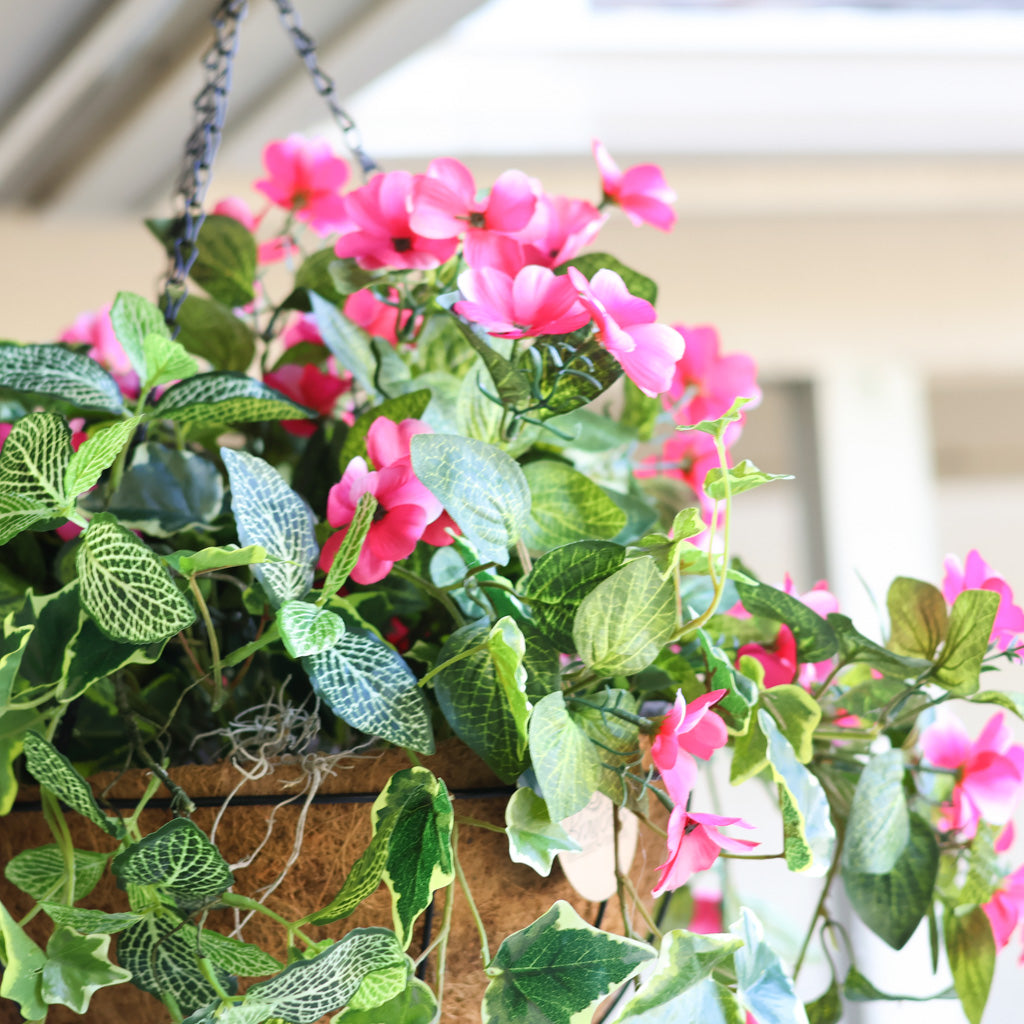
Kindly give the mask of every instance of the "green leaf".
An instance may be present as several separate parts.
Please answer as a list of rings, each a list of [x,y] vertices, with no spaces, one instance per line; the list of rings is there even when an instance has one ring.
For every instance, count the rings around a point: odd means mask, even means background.
[[[846,840],[843,848],[842,861],[844,870],[860,874],[882,874],[892,870],[910,839],[910,818],[903,786],[905,768],[901,750],[891,750],[871,757],[859,778],[846,828]]]
[[[818,662],[829,658],[837,651],[837,641],[829,623],[793,596],[764,584],[753,585],[737,581],[736,587],[744,607],[751,615],[767,617],[786,624],[792,629],[796,640],[800,662]]]
[[[215,464],[209,459],[186,449],[180,450],[154,442],[139,444],[133,451],[130,463],[117,490],[104,505],[87,496],[81,501],[85,508],[110,511],[126,528],[139,530],[151,536],[166,537],[191,529],[208,529],[221,513],[225,495],[223,479]]]
[[[624,373],[616,358],[595,339],[586,335],[588,328],[570,335],[539,338],[522,352],[514,365],[514,385],[505,388],[507,393],[524,386],[527,395],[507,395],[498,389],[507,405],[531,408],[532,417],[543,420],[580,410],[611,387]]]
[[[64,803],[116,838],[124,836],[124,827],[120,820],[107,817],[99,807],[87,782],[75,769],[69,759],[39,734],[30,731],[24,738],[24,749],[27,769],[40,785],[48,789]]]
[[[84,935],[66,927],[59,927],[50,938],[46,951],[47,960],[42,972],[42,995],[47,1004],[60,1004],[70,1007],[76,1014],[86,1014],[93,994],[100,988],[131,981],[132,975],[128,971],[111,964],[109,957],[110,935]]]
[[[530,502],[529,488],[522,470],[512,458],[492,445],[473,439],[441,434],[417,434],[411,440],[412,467],[415,475],[440,501],[478,552],[482,560],[508,565],[510,548],[517,540],[529,514]]]
[[[283,965],[259,946],[207,929],[200,931],[199,940],[203,955],[209,958],[219,968],[229,973],[249,977],[255,977],[275,973],[281,970]]]
[[[290,600],[285,602],[277,609],[276,618],[281,637],[288,652],[295,659],[322,653],[337,643],[346,631],[344,620],[332,611],[302,601]]]
[[[956,998],[956,992],[952,986],[934,995],[921,996],[904,994],[896,995],[887,994],[878,989],[862,974],[855,967],[851,966],[844,983],[843,990],[847,999],[857,1002],[880,1000],[891,1001],[907,1001],[930,1002],[936,999]]]
[[[338,305],[343,304],[346,296],[373,281],[374,275],[356,267],[353,260],[342,261],[335,255],[333,245],[315,252],[306,257],[296,273],[294,283],[295,289],[285,302],[291,308],[300,308],[309,309],[308,297],[303,293],[307,291],[315,291],[328,300]],[[347,282],[344,290],[336,283],[330,269],[339,264],[350,264],[352,272],[364,283],[356,285],[353,280],[351,288]]]
[[[161,999],[166,995],[172,996],[182,1012],[188,1014],[217,998],[219,993],[203,974],[198,962],[197,930],[191,925],[183,924],[177,915],[168,912],[150,913],[120,934],[117,946],[117,957],[121,966],[131,972],[133,984]],[[215,974],[220,985],[230,993],[237,988],[234,978],[214,965]]]
[[[310,291],[309,297],[314,319],[325,344],[338,361],[341,367],[351,372],[356,384],[370,395],[378,394],[375,379],[377,364],[368,334],[345,316],[333,303],[328,301],[315,291]]]
[[[602,780],[604,770],[597,750],[584,729],[570,716],[561,691],[555,691],[542,698],[532,711],[529,722],[529,747],[532,764],[553,821],[561,821],[585,807]]]
[[[651,440],[661,407],[660,402],[649,397],[627,378],[623,388],[623,408],[616,426],[627,428],[634,432],[637,440],[644,441]]]
[[[267,551],[260,545],[251,545],[244,547],[232,544],[204,548],[198,551],[177,551],[163,558],[184,576],[192,576],[224,569],[265,563],[267,559]]]
[[[146,371],[143,379],[146,390],[165,384],[194,376],[199,370],[198,364],[180,342],[159,334],[148,334],[144,341],[144,353],[146,364]]]
[[[270,561],[252,568],[275,608],[288,600],[302,598],[310,591],[319,550],[313,531],[313,514],[301,497],[288,487],[276,469],[261,459],[243,452],[222,448],[221,454],[228,472],[232,496],[232,510],[236,520],[241,545],[260,544],[267,552]]]
[[[979,689],[979,677],[1000,602],[999,594],[983,590],[967,590],[958,595],[950,614],[947,637],[933,676],[934,681],[956,696],[968,696]]]
[[[387,399],[359,416],[346,435],[339,456],[339,468],[343,469],[354,456],[367,457],[366,436],[372,423],[377,419],[383,417],[396,422],[409,418],[418,419],[422,417],[426,410],[431,398],[429,389],[421,388],[414,391]]]
[[[902,656],[888,650],[858,632],[849,617],[836,613],[830,613],[827,617],[827,621],[837,640],[839,649],[839,658],[844,664],[859,663],[867,664],[887,674],[903,679],[915,677],[931,669],[933,664],[929,661]]]
[[[618,805],[624,804],[629,794],[624,783],[623,770],[636,766],[640,759],[639,730],[637,724],[623,716],[637,716],[638,708],[637,699],[626,690],[607,689],[602,692],[590,695],[584,700],[567,697],[571,716],[589,738],[594,746],[602,766],[601,776],[596,788]]]
[[[80,583],[82,604],[100,628],[113,639],[135,644],[148,644],[164,639],[188,627],[196,618],[195,612],[172,581],[165,566],[143,541],[119,524],[112,515],[105,513],[92,519],[77,550],[76,562]]]
[[[701,629],[697,635],[704,656],[707,662],[710,674],[707,684],[708,689],[726,689],[727,693],[716,706],[716,710],[725,711],[727,728],[735,735],[741,735],[747,732],[752,720],[753,710],[759,699],[758,687],[754,682],[736,670],[727,656],[721,649],[711,644],[705,630]]]
[[[115,336],[127,355],[133,369],[141,382],[146,380],[146,361],[144,346],[147,335],[155,334],[170,338],[170,332],[162,312],[156,305],[143,297],[131,292],[119,292],[111,308],[110,316]]]
[[[788,976],[777,955],[765,941],[763,927],[752,911],[744,907],[739,920],[730,927],[730,932],[742,939],[742,945],[734,954],[738,996],[742,1004],[750,1010],[760,1024],[807,1024],[807,1017],[802,1003],[796,995],[792,979]]]
[[[429,905],[435,891],[451,883],[455,876],[451,839],[454,815],[446,787],[425,768],[413,767],[394,774],[373,805],[372,818],[374,830],[388,829],[390,834],[383,880],[392,894],[392,907],[395,929],[403,949],[409,945],[415,920]]]
[[[726,477],[728,481],[729,490],[733,496],[753,489],[763,484],[779,480],[793,479],[792,475],[763,473],[750,460],[743,460],[734,466],[724,470],[720,467],[713,467],[708,471],[703,485],[705,493],[714,500],[720,501],[726,498]]]
[[[330,649],[303,659],[303,665],[315,690],[336,715],[358,730],[384,739],[397,745],[424,753],[434,753],[434,744],[429,708],[416,678],[399,654],[371,635],[360,635],[350,630]]]
[[[37,344],[19,345],[12,343],[5,343],[0,346],[0,388],[60,399],[81,410],[95,410],[118,415],[124,410],[123,396],[116,381],[96,360],[65,345],[57,344]]]
[[[436,999],[430,988],[423,982],[413,976],[405,988],[390,1000],[371,1009],[357,1009],[349,1007],[333,1019],[333,1024],[421,1024],[432,1024],[437,1018],[438,1009]]]
[[[133,417],[112,424],[89,437],[71,457],[66,470],[64,481],[64,492],[68,501],[73,501],[80,494],[88,490],[96,484],[103,472],[111,466],[131,439],[141,417]]]
[[[709,977],[698,982],[666,1003],[639,1015],[633,1015],[625,1019],[623,1024],[742,1024],[751,1019],[740,1005],[733,991],[717,980]]]
[[[63,418],[52,413],[38,412],[24,417],[15,424],[0,450],[0,493],[16,495],[52,516],[58,515],[66,502],[64,483],[71,455],[70,430]]]
[[[573,650],[573,625],[578,607],[586,595],[621,566],[626,550],[620,545],[603,541],[580,541],[551,550],[537,559],[530,572],[520,583],[520,593],[530,601],[536,624],[561,651]]]
[[[945,639],[948,625],[948,618],[945,599],[941,591],[929,583],[906,577],[897,577],[890,586],[887,596],[887,606],[891,627],[889,645],[897,654],[927,660],[932,660],[940,644]]]
[[[696,430],[723,439],[729,424],[741,421],[743,417],[742,408],[753,399],[742,396],[737,396],[726,413],[714,420],[706,420],[693,424],[677,424],[675,428],[678,431],[687,431]]]
[[[5,967],[0,981],[0,997],[19,1003],[24,1021],[41,1021],[47,1016],[48,1008],[42,993],[42,975],[46,962],[46,954],[29,937],[20,926],[10,915],[5,907],[0,903],[0,957]]]
[[[967,698],[971,703],[995,704],[1009,710],[1019,718],[1024,719],[1024,693],[1012,691],[982,691],[974,694]]]
[[[805,1005],[809,1024],[840,1024],[842,1016],[842,1002],[840,988],[834,976],[827,990],[819,997]]]
[[[939,858],[939,852],[934,832],[930,824],[915,816],[910,817],[910,839],[891,870],[882,874],[858,873],[843,869],[843,880],[849,900],[865,924],[894,949],[901,949],[909,939],[932,903]]]
[[[782,734],[769,714],[762,709],[757,711],[757,722],[767,738],[769,764],[778,787],[783,820],[785,860],[789,870],[822,877],[829,869],[837,836],[830,818],[828,801],[819,780],[798,761],[792,747]]]
[[[530,378],[523,368],[510,361],[494,347],[502,343],[486,333],[479,325],[467,322],[453,314],[452,321],[459,332],[479,356],[483,369],[478,378],[479,384],[495,395],[499,402],[507,408],[526,407],[531,401]]]
[[[0,636],[0,713],[2,713],[9,701],[14,681],[19,671],[22,659],[34,628],[33,624],[14,626],[14,614],[13,612],[4,620],[2,636]]]
[[[208,904],[235,882],[231,871],[218,850],[194,823],[184,818],[175,818],[119,853],[111,865],[112,873],[125,885],[155,886],[183,913],[190,913]]]
[[[251,1002],[269,1008],[268,1015],[282,1018],[292,1024],[313,1024],[326,1014],[339,1009],[350,1001],[369,976],[381,973],[394,980],[396,968],[406,969],[407,960],[393,932],[377,928],[366,928],[351,931],[314,958],[295,962],[275,977],[251,986],[246,994],[244,1005]]]
[[[557,268],[555,273],[565,273],[569,266],[575,267],[589,280],[601,269],[613,270],[623,281],[630,293],[653,304],[657,301],[657,284],[651,279],[630,268],[608,253],[593,252],[578,256]]]
[[[187,295],[178,312],[177,319],[179,330],[177,339],[189,353],[206,359],[216,370],[245,372],[253,362],[256,346],[256,334],[226,306],[216,300]]]
[[[582,849],[558,823],[552,821],[545,801],[528,787],[516,789],[505,808],[506,833],[509,841],[509,857],[515,863],[525,864],[544,877],[548,876],[557,853],[564,851],[578,852]]]
[[[123,912],[109,913],[105,911],[70,906],[43,900],[40,904],[45,913],[59,926],[65,926],[83,934],[115,934],[142,919],[143,915],[135,912]],[[76,864],[76,890],[78,877]]]
[[[341,589],[355,566],[379,505],[375,496],[367,492],[359,496],[354,514],[321,589],[320,604]]]
[[[595,587],[584,597],[576,613],[573,631],[574,646],[584,663],[597,674],[607,676],[632,674],[650,665],[677,629],[674,584],[662,579],[653,558],[641,557],[629,562]]]
[[[229,306],[243,306],[254,299],[253,284],[256,272],[257,254],[256,242],[251,232],[233,217],[207,213],[198,235],[198,253],[188,276],[218,301]],[[147,226],[164,245],[169,255],[174,256],[174,240],[181,237],[180,220],[146,220]]]
[[[5,866],[5,878],[37,901],[62,895],[64,881],[66,877],[63,854],[57,844],[49,844],[16,853]],[[73,898],[78,901],[89,895],[100,881],[110,858],[110,854],[75,849],[74,853],[75,879]]]
[[[646,977],[642,985],[616,1019],[616,1024],[626,1024],[631,1021],[644,1022],[662,1019],[655,1011],[671,1008],[668,1004],[678,996],[709,977],[714,969],[732,959],[733,954],[742,944],[742,939],[720,935],[702,935],[680,930],[666,932],[661,942],[657,963]]]
[[[532,924],[508,937],[503,941],[486,972],[492,979],[485,993],[482,1012],[484,1024],[584,1024],[599,1000],[640,969],[641,965],[655,956],[654,950],[644,943],[602,932],[586,923],[566,901],[559,900],[549,911]]]
[[[970,1024],[980,1024],[988,998],[995,969],[996,951],[992,928],[987,915],[981,907],[975,907],[962,915],[947,909],[943,915],[945,946],[957,993],[960,998],[966,1016]]]
[[[49,523],[56,527],[63,516],[58,517],[54,509],[48,505],[43,505],[33,498],[3,490],[0,483],[0,545],[5,544],[19,533],[36,527],[40,524]]]
[[[268,421],[315,419],[317,413],[293,401],[267,385],[241,373],[227,372],[211,372],[196,375],[168,388],[154,406],[147,410],[147,419],[169,419],[181,424],[216,425]]]
[[[803,764],[810,762],[813,752],[813,733],[821,719],[821,707],[801,686],[785,684],[760,691],[758,706],[770,713],[791,746],[798,761]],[[760,773],[768,764],[768,740],[755,719],[745,733],[736,738],[729,780],[735,785]]]
[[[578,540],[614,538],[626,524],[626,514],[592,481],[565,463],[551,460],[541,460],[527,464],[523,469],[531,494],[531,507],[529,517],[523,529],[523,539],[532,549],[549,549]]]

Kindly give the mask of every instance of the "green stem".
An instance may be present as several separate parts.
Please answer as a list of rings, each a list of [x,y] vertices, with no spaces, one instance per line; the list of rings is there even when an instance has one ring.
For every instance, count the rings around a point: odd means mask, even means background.
[[[653,720],[626,711],[615,707],[598,705],[583,698],[570,696],[565,698],[565,702],[572,705],[586,707],[604,713],[612,715],[646,730],[652,731],[656,728]]]
[[[315,941],[306,935],[301,929],[298,924],[283,917],[256,900],[236,893],[223,893],[219,901],[225,905],[262,914],[285,928],[288,934],[290,942],[296,936],[309,946],[315,945]]]
[[[458,843],[458,826],[456,823],[453,827],[452,845],[454,866],[457,878],[469,905],[470,911],[475,923],[479,934],[483,964],[485,968],[489,965],[491,960],[487,935],[481,916],[473,898],[457,853]]]
[[[812,939],[818,919],[822,916],[829,891],[836,872],[839,866],[844,837],[844,833],[840,831],[838,837],[832,861],[817,904],[799,952],[793,971],[793,981],[796,981],[801,969]]]
[[[484,643],[473,646],[446,660],[428,671],[419,681],[419,685],[422,687],[431,679],[445,669],[482,651],[487,649],[488,645],[485,641]]]
[[[437,1020],[441,1019],[442,1010],[448,940],[450,935],[453,912],[455,881],[453,881],[446,890],[445,904],[441,927],[437,945],[438,949],[437,966],[436,995],[438,1010]]]
[[[623,931],[625,936],[629,938],[636,937],[626,903],[626,883],[625,874],[621,869],[619,854],[619,842],[621,827],[618,807],[613,805],[613,837],[612,844],[613,848],[616,891],[623,923]]]
[[[621,880],[628,893],[634,902],[636,908],[643,918],[651,932],[652,939],[657,942],[661,941],[663,934],[650,912],[641,899],[628,874],[623,874]]]
[[[391,568],[391,573],[414,583],[439,602],[447,611],[458,628],[465,624],[465,619],[458,607],[446,592],[429,581],[400,565],[396,564]]]
[[[454,820],[458,824],[485,829],[494,832],[505,834],[505,828],[482,820],[462,815],[457,815]]]
[[[211,669],[212,679],[206,688],[210,697],[213,710],[217,710],[223,705],[225,698],[219,643],[207,605],[195,576],[191,574],[188,578],[189,587],[198,607],[206,629],[211,659]]]
[[[230,1003],[234,1002],[232,996],[224,988],[217,977],[212,963],[207,957],[201,956],[198,961],[200,970],[204,977],[213,989],[218,997],[224,1003]]]
[[[64,889],[63,902],[68,906],[73,906],[75,898],[76,868],[74,858],[74,846],[67,823],[61,811],[59,802],[56,796],[44,786],[40,792],[42,808],[45,819],[50,828],[61,854],[64,866]]]

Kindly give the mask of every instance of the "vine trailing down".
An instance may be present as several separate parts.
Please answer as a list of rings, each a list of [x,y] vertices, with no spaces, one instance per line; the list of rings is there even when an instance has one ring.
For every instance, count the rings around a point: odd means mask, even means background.
[[[0,353],[0,525],[3,637],[0,653],[0,811],[18,808],[20,782],[34,779],[54,841],[10,857],[5,878],[31,910],[0,909],[1,997],[31,1022],[60,1004],[85,1017],[109,988],[134,984],[162,1002],[172,1020],[200,1024],[274,1021],[415,1024],[446,1018],[445,963],[458,886],[480,934],[483,1021],[492,1024],[584,1022],[614,992],[601,1020],[837,1024],[845,1000],[895,1000],[865,977],[833,909],[840,890],[864,923],[897,951],[926,921],[935,963],[942,948],[967,1021],[981,1021],[999,948],[1021,941],[1024,889],[1010,819],[1024,789],[1024,748],[1012,739],[1008,717],[1024,715],[1020,694],[981,686],[988,670],[1017,658],[1024,619],[1008,585],[975,551],[947,562],[942,585],[897,576],[887,593],[888,634],[864,636],[821,581],[807,591],[761,581],[730,549],[733,501],[779,478],[731,454],[761,396],[751,358],[722,351],[714,328],[660,323],[655,282],[594,246],[616,207],[635,224],[672,229],[674,194],[654,164],[621,170],[597,142],[598,202],[549,194],[528,174],[510,169],[485,189],[457,159],[435,159],[422,174],[391,170],[352,188],[348,166],[325,142],[294,135],[267,146],[255,200],[224,196],[203,223],[191,265],[192,293],[170,290],[163,309],[129,292],[81,317],[52,344],[4,343]],[[371,743],[408,750],[412,766],[394,774],[372,802],[372,836],[335,896],[297,920],[240,891],[222,850],[189,819],[193,803],[168,775],[170,765],[240,753],[246,735],[271,751],[325,758]],[[613,882],[624,934],[589,925],[564,901],[508,936],[489,935],[460,860],[458,836],[482,827],[505,833],[510,860],[548,876],[557,857],[581,848],[570,834],[580,812],[603,814],[616,834],[630,817],[660,834],[664,857],[640,890],[617,856]],[[444,780],[418,761],[453,736],[509,787],[504,827],[459,815]],[[772,859],[806,877],[815,909],[797,933],[779,936],[788,911],[765,927],[749,907],[743,861]],[[770,793],[778,815],[756,828],[737,813],[731,794],[700,785],[711,762],[725,762],[731,784]],[[153,776],[139,804],[126,810],[95,794],[87,775],[135,763]],[[289,948],[287,964],[216,924],[225,907],[274,921]],[[393,911],[377,927],[347,928],[344,920],[384,884]],[[170,786],[178,816],[148,833],[140,816],[162,783]],[[91,822],[107,852],[75,848],[60,805]],[[443,889],[444,913],[427,948],[410,954],[417,923]],[[123,891],[119,908],[95,909],[88,895],[107,871]],[[803,963],[820,952],[831,969],[824,992],[804,992]],[[963,704],[995,707],[976,736],[953,713]],[[179,223],[149,221],[155,239],[174,250]],[[799,955],[788,963],[772,947],[781,936]]]

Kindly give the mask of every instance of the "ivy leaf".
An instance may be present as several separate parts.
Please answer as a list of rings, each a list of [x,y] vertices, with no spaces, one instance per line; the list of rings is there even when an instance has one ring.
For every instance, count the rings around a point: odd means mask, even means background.
[[[929,583],[905,577],[897,577],[890,586],[887,596],[887,605],[890,621],[890,634],[889,645],[894,652],[901,655],[929,660],[933,659],[940,643],[945,639],[948,626],[948,618],[945,599],[941,591]]]
[[[132,976],[128,971],[111,963],[109,957],[110,935],[85,935],[66,927],[59,927],[50,938],[46,950],[47,961],[42,971],[42,995],[47,1004],[61,1004],[69,1007],[77,1014],[86,1014],[93,994],[100,988],[130,981]]]
[[[384,739],[397,745],[425,753],[434,753],[434,742],[428,705],[416,678],[399,654],[370,634],[360,635],[350,630],[332,647],[318,654],[303,658],[302,663],[315,690],[336,715],[358,730]]]
[[[377,366],[368,333],[348,319],[333,303],[328,301],[315,291],[310,291],[309,298],[316,325],[325,344],[343,368],[349,370],[358,386],[371,395],[379,394],[374,380]]]
[[[792,979],[787,975],[777,955],[765,941],[763,927],[752,911],[744,907],[739,920],[730,927],[730,932],[743,940],[734,955],[738,995],[741,1002],[757,1019],[760,1024],[807,1024],[807,1017],[802,1003],[796,995]]]
[[[3,621],[3,628],[0,634],[0,714],[8,704],[15,679],[19,671],[22,659],[34,629],[34,624],[28,623],[18,626],[14,626],[14,614],[13,612]]]
[[[383,975],[389,979],[395,996],[407,984],[408,972],[406,957],[393,932],[378,928],[354,929],[311,960],[296,961],[275,977],[251,986],[246,993],[242,1007],[252,1002],[265,1009],[266,1015],[285,1019],[291,1024],[313,1024],[326,1014],[337,1010],[348,1003],[368,978],[375,975]]]
[[[933,676],[935,682],[956,696],[968,696],[979,689],[979,678],[1000,601],[998,593],[982,590],[967,590],[958,595],[950,614],[947,637]]]
[[[666,932],[661,942],[657,963],[647,975],[641,987],[625,1006],[614,1024],[626,1024],[631,1021],[641,1022],[678,1021],[680,1017],[662,1017],[657,1011],[674,1010],[671,1004],[675,998],[709,977],[714,969],[732,959],[733,954],[742,944],[742,939],[721,935],[702,935],[680,930]]]
[[[527,721],[530,706],[526,696],[525,640],[516,622],[507,615],[490,628],[485,624],[462,627],[450,636],[438,654],[438,665],[453,661],[433,677],[434,691],[442,712],[458,737],[475,751],[506,781],[512,781],[526,767]]]
[[[412,467],[416,476],[442,504],[478,552],[482,561],[493,561],[505,566],[509,562],[509,549],[517,540],[529,514],[530,496],[528,484],[522,470],[512,458],[494,446],[479,440],[444,434],[417,434],[411,440]]]
[[[146,414],[148,419],[169,419],[181,424],[217,425],[263,421],[314,419],[317,414],[312,410],[293,401],[271,387],[242,373],[228,372],[212,372],[195,375],[168,388],[154,406]]]
[[[189,819],[175,818],[117,855],[110,866],[113,873],[124,885],[154,886],[184,914],[188,914],[206,905],[225,891],[234,881],[233,875],[220,853],[203,832]]]
[[[484,996],[482,1012],[484,1024],[581,1024],[588,1020],[596,1003],[621,983],[638,972],[643,963],[654,958],[655,952],[647,944],[602,932],[586,923],[566,901],[559,900],[549,911],[532,924],[505,939],[486,970],[491,979]]]
[[[662,579],[653,558],[641,557],[628,562],[587,594],[579,605],[573,628],[574,646],[584,663],[597,674],[607,676],[632,674],[649,666],[677,629],[674,585]]]
[[[111,466],[131,439],[141,417],[132,417],[113,424],[99,431],[87,439],[71,456],[65,473],[64,490],[67,501],[73,501],[80,494],[88,490],[96,484],[103,472]]]
[[[288,652],[295,659],[322,653],[337,643],[346,631],[344,620],[332,611],[302,601],[288,600],[277,609],[276,618],[281,637]]]
[[[604,772],[598,752],[585,731],[569,714],[562,691],[555,691],[542,698],[532,711],[529,722],[529,748],[533,767],[552,820],[561,821],[585,807],[594,791],[599,788]]]
[[[778,480],[794,479],[790,474],[773,474],[762,472],[750,460],[743,460],[731,468],[713,467],[707,472],[703,486],[707,495],[715,501],[726,500],[726,480],[728,480],[729,490],[733,496],[751,490],[764,484]]]
[[[764,584],[752,584],[737,582],[736,587],[744,607],[751,615],[763,616],[788,625],[793,631],[796,640],[799,659],[803,662],[814,662],[826,660],[837,652],[837,640],[829,623],[793,596]]]
[[[319,550],[313,531],[313,514],[301,497],[288,487],[276,469],[261,459],[243,452],[222,447],[221,454],[228,472],[232,496],[232,510],[236,520],[239,539],[242,545],[258,544],[265,548],[269,561],[252,568],[275,608],[289,600],[302,598],[310,591]]]
[[[110,317],[115,336],[127,355],[133,369],[141,382],[147,380],[147,370],[145,352],[145,338],[153,333],[170,339],[170,332],[162,312],[156,305],[143,297],[131,292],[119,292],[111,308]]]
[[[905,770],[902,751],[891,750],[885,753],[872,756],[860,775],[846,827],[846,839],[842,854],[843,869],[854,873],[880,875],[892,870],[910,839],[910,818],[903,786]]]
[[[123,396],[116,381],[98,362],[87,355],[63,344],[26,344],[3,343],[0,347],[0,388],[60,399],[81,410],[95,410],[116,415],[121,414],[124,408]]]
[[[405,988],[390,1000],[370,1009],[356,1009],[351,1006],[332,1019],[334,1024],[410,1024],[432,1024],[437,1019],[438,1011],[436,999],[431,989],[417,978],[412,977]]]
[[[641,1014],[625,1018],[622,1024],[742,1024],[751,1019],[741,1006],[732,990],[713,978],[709,977],[700,981],[666,1003]]]
[[[81,934],[114,934],[125,929],[143,918],[143,914],[129,911],[112,913],[99,910],[68,906],[64,904],[43,900],[39,902],[44,911],[56,925],[73,929]],[[76,862],[76,893],[78,879]],[[107,860],[105,855],[101,871]],[[76,895],[76,899],[83,898]]]
[[[937,842],[931,824],[911,815],[909,840],[891,869],[883,874],[858,873],[843,868],[843,880],[849,900],[864,923],[894,949],[900,949],[908,941],[932,903],[939,858]]]
[[[206,359],[216,370],[245,372],[252,363],[255,353],[256,337],[253,331],[226,306],[220,302],[189,294],[178,310],[177,321],[179,331],[177,339],[188,352]]]
[[[15,423],[0,452],[0,493],[16,495],[52,516],[58,515],[66,502],[64,483],[71,455],[70,430],[64,419],[54,413],[37,412],[24,417]]]
[[[0,947],[4,968],[0,983],[0,997],[19,1003],[24,1021],[42,1021],[47,1016],[48,1008],[42,993],[42,975],[46,962],[46,954],[31,939],[11,916],[5,907],[0,902]]]
[[[425,768],[414,767],[395,773],[374,803],[371,816],[375,830],[389,827],[390,835],[383,879],[392,895],[392,909],[396,933],[403,948],[410,944],[414,921],[431,902],[433,892],[451,883],[455,876],[451,839],[454,815],[446,787]],[[398,816],[392,826],[387,823],[392,816]]]
[[[153,387],[194,376],[199,370],[198,364],[181,343],[162,334],[149,334],[144,338],[145,374],[143,378],[147,390]]]
[[[943,927],[946,950],[956,990],[970,1024],[980,1024],[988,998],[995,967],[996,951],[991,923],[982,907],[974,907],[961,916],[948,908],[943,915]]]
[[[784,684],[760,691],[758,706],[770,713],[777,724],[781,722],[781,731],[792,747],[797,760],[804,765],[810,761],[813,751],[813,733],[822,717],[821,706],[802,687],[792,684]],[[747,732],[736,739],[729,780],[735,785],[760,773],[768,764],[767,739],[756,720],[751,722]]]
[[[814,1000],[805,1004],[809,1024],[840,1024],[842,1016],[842,1002],[840,989],[837,980],[833,977],[829,986],[823,994]]]
[[[836,840],[836,833],[830,817],[828,802],[820,782],[796,757],[792,747],[764,709],[757,711],[757,721],[767,739],[769,764],[778,788],[783,819],[785,860],[789,870],[818,877],[828,873]]]
[[[541,460],[529,463],[523,470],[531,493],[531,506],[529,516],[523,528],[523,539],[529,548],[541,550],[557,547],[578,540],[595,539],[610,539],[616,536],[626,524],[626,515],[597,484],[565,463],[552,460]]]
[[[219,993],[204,975],[198,962],[197,931],[194,926],[182,923],[177,915],[167,912],[149,913],[120,934],[117,946],[117,956],[120,966],[131,972],[133,984],[162,1000],[166,994],[172,996],[182,1012],[188,1015],[218,997]],[[237,989],[235,978],[214,965],[214,972],[221,987],[231,994]]]
[[[563,851],[578,852],[583,848],[572,839],[561,825],[552,821],[545,801],[528,787],[520,787],[510,798],[505,811],[506,832],[509,842],[509,855],[513,862],[527,865],[545,878],[549,875],[556,854]]]
[[[30,731],[24,738],[24,749],[27,769],[40,785],[48,789],[64,803],[116,838],[124,837],[124,827],[120,820],[107,817],[99,807],[87,782],[75,769],[69,759],[39,734]]]
[[[47,844],[43,846],[21,851],[13,856],[5,867],[5,878],[38,902],[61,894],[63,883],[66,876],[63,854],[57,844]],[[75,901],[84,899],[100,882],[111,854],[74,849],[75,881],[73,897]]]
[[[149,644],[169,637],[188,627],[196,618],[195,612],[172,581],[164,565],[145,543],[118,523],[112,514],[104,513],[93,518],[77,549],[76,564],[80,582],[82,604],[102,630],[114,639],[135,644]]]

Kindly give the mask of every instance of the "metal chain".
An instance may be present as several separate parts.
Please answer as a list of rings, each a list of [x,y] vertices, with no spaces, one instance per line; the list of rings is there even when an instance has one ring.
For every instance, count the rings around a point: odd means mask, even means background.
[[[172,330],[176,329],[176,319],[187,293],[187,278],[198,255],[198,236],[206,215],[202,205],[211,179],[212,165],[220,144],[231,84],[233,62],[238,48],[239,25],[248,8],[248,0],[223,0],[211,18],[214,28],[214,40],[201,59],[206,75],[204,85],[193,103],[194,125],[185,147],[184,164],[177,189],[182,211],[174,234],[171,264],[163,290],[165,320]]]
[[[335,84],[332,79],[319,65],[314,41],[301,27],[298,15],[289,0],[274,0],[278,10],[280,19],[287,31],[299,56],[305,64],[317,92],[327,104],[351,155],[359,162],[364,180],[380,168],[363,147],[360,133],[353,119],[337,102]]]

